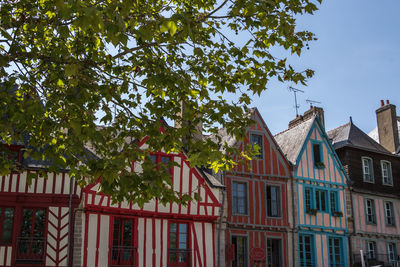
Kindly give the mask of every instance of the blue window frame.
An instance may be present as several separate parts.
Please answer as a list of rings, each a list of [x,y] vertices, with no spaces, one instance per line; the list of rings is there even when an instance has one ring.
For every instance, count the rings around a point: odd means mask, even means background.
[[[314,166],[317,168],[324,168],[325,166],[323,162],[323,151],[322,146],[320,142],[314,142],[316,141],[312,142],[312,146],[313,158]]]
[[[314,251],[315,253],[314,244],[314,236],[312,235],[304,234],[300,234],[299,237],[299,266],[302,267],[312,267],[316,266],[315,264],[315,260]]]
[[[257,159],[263,159],[263,136],[259,134],[250,134],[250,141],[253,148],[254,150],[254,145],[256,145],[258,149],[258,153],[256,156]]]
[[[317,210],[323,212],[327,212],[327,198],[328,192],[327,190],[323,190],[317,189],[315,190],[316,208]]]
[[[343,266],[345,265],[344,260],[343,249],[343,245],[342,238],[334,237],[330,237],[329,240],[329,267],[338,267]]]
[[[313,193],[313,189],[308,187],[306,187],[304,192],[305,204],[306,208],[306,212],[308,212],[314,209],[313,200],[314,198]]]
[[[233,207],[232,213],[235,214],[243,215],[247,215],[247,184],[245,183],[236,182],[232,182],[232,209]]]
[[[330,191],[330,209],[331,213],[339,212],[340,211],[339,204],[338,192],[336,191]]]

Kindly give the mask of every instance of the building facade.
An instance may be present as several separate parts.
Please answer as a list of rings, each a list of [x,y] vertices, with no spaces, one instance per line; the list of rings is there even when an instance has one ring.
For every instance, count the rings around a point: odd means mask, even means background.
[[[90,267],[113,266],[196,266],[200,267],[211,266],[216,266],[216,224],[219,217],[221,204],[219,200],[221,185],[212,175],[196,168],[191,168],[184,153],[170,154],[161,152],[152,154],[151,158],[155,163],[173,161],[178,165],[172,167],[170,170],[174,191],[193,196],[194,192],[200,195],[201,201],[191,201],[186,205],[171,203],[164,205],[155,200],[148,203],[141,207],[128,202],[112,203],[111,198],[104,194],[98,192],[99,184],[92,185],[83,189],[81,208],[74,225],[82,231],[75,233],[77,237],[74,246],[74,266]],[[141,163],[133,163],[134,172],[141,172]]]
[[[328,132],[334,147],[346,170],[350,179],[350,193],[348,206],[352,206],[352,224],[349,228],[351,240],[351,260],[354,265],[361,265],[361,251],[362,249],[366,264],[373,265],[396,266],[400,253],[400,157],[394,153],[396,149],[396,139],[388,138],[385,143],[388,150],[371,138],[357,127],[350,118],[350,122]],[[397,121],[394,105],[386,104],[377,110],[378,128],[382,126],[379,119]],[[389,133],[392,137],[397,131],[397,123],[395,128],[387,126],[386,131],[380,130],[380,136],[384,139],[384,132]]]
[[[72,216],[80,201],[81,190],[77,184],[72,182],[67,172],[56,173],[45,172],[45,176],[35,179],[28,179],[29,175],[45,168],[44,162],[36,161],[30,158],[24,159],[21,155],[21,146],[10,146],[10,151],[23,171],[14,171],[9,175],[0,177],[0,266],[66,266],[68,253],[68,233],[73,231],[72,225],[69,225],[69,210]]]
[[[227,140],[230,145],[235,146],[241,151],[248,143],[259,146],[259,154],[245,164],[238,163],[233,170],[225,173],[223,177],[226,188],[226,203],[224,213],[224,219],[226,227],[225,244],[226,249],[224,266],[246,267],[259,266],[289,266],[292,260],[292,256],[290,228],[292,208],[289,202],[291,197],[290,186],[291,171],[290,166],[280,150],[257,109],[252,109],[251,114],[255,124],[248,128],[246,134],[246,142],[237,142],[231,139]],[[226,133],[222,128],[221,136],[227,139]],[[234,161],[239,162],[239,156],[234,156]]]
[[[274,136],[288,159],[294,166],[293,175],[295,183],[295,213],[296,239],[295,244],[296,248],[295,266],[349,266],[348,247],[347,237],[348,231],[347,211],[345,197],[347,188],[346,179],[346,174],[325,132],[322,124],[323,118],[321,109],[312,107],[305,115],[297,118],[289,123],[289,129]],[[319,115],[320,119],[315,114]]]

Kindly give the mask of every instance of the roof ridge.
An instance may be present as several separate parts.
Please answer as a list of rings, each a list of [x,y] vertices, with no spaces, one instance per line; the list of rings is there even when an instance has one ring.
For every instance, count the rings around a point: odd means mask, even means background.
[[[293,127],[290,128],[290,127],[272,136],[275,137],[288,131],[293,129],[306,122],[315,117],[317,116],[315,115],[313,116],[312,116],[298,124]]]
[[[345,126],[351,123],[352,122],[348,122],[344,124],[336,127],[328,131],[327,130],[327,134],[333,131]]]

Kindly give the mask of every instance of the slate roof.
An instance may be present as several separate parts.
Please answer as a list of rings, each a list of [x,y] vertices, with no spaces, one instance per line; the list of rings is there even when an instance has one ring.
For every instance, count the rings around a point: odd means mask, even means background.
[[[350,118],[350,122],[336,128],[327,132],[329,138],[331,139],[334,150],[345,146],[349,146],[364,149],[366,149],[383,153],[391,153],[387,150],[372,138],[365,133],[354,124]]]
[[[298,156],[308,134],[315,120],[316,115],[309,119],[299,124],[292,128],[286,130],[274,136],[275,139],[278,144],[288,160],[293,164],[295,164]]]

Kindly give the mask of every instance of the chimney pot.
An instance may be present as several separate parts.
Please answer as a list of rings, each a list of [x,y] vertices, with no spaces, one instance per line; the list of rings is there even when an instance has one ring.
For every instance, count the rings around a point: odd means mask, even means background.
[[[384,106],[384,100],[381,100],[381,107]]]

